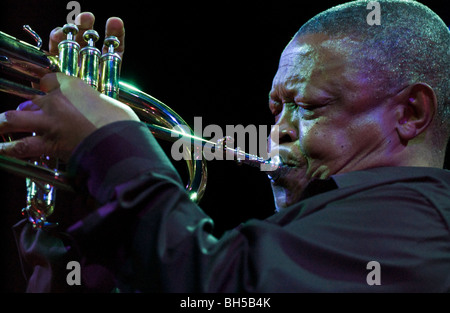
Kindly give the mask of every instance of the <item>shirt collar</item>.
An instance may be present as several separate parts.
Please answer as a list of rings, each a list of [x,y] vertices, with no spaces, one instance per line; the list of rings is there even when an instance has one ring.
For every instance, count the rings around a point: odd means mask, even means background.
[[[326,179],[313,179],[307,186],[303,192],[300,201],[322,193],[341,188],[351,187],[362,183],[370,185],[375,185],[381,183],[397,182],[403,180],[420,179],[426,177],[438,177],[450,184],[450,171],[436,168],[424,167],[380,167],[363,170],[333,175]]]

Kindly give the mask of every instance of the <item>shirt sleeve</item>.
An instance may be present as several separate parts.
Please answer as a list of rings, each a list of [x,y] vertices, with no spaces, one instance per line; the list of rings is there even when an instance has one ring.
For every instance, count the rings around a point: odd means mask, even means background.
[[[83,258],[83,264],[95,264],[113,273],[119,289],[124,292],[251,292],[269,290],[277,286],[265,284],[267,278],[271,277],[284,265],[272,251],[285,248],[279,241],[283,239],[282,228],[265,221],[253,220],[227,232],[219,239],[212,235],[214,223],[188,196],[177,173],[145,125],[137,122],[121,122],[104,127],[87,139],[77,150],[72,161],[70,171],[76,174],[79,186],[88,186],[88,191],[99,201],[100,207],[72,226],[68,230]]]
[[[213,222],[188,196],[177,172],[151,133],[144,124],[137,122],[117,122],[100,129],[89,137],[78,148],[69,164],[69,171],[75,178],[75,183],[79,189],[86,185],[89,192],[99,202],[99,208],[70,227],[68,231],[77,244],[79,250],[88,263],[100,263],[108,268],[116,277],[123,291],[205,291],[205,277],[200,277],[203,270],[201,266],[202,260],[217,243],[217,239],[211,235]]]
[[[252,219],[227,232],[219,239],[212,235],[213,221],[189,198],[179,176],[147,127],[140,122],[118,122],[100,129],[86,140],[76,151],[69,167],[79,186],[86,186],[99,203],[100,207],[69,228],[68,232],[76,243],[84,264],[96,264],[112,273],[120,290],[127,292],[350,292],[444,290],[448,279],[440,274],[449,270],[448,229],[444,228],[440,218],[430,207],[429,201],[403,183],[366,187],[356,186],[343,188],[313,196],[265,220]],[[371,286],[367,280],[371,274],[367,267],[372,260],[381,264],[381,285]],[[424,242],[432,242],[424,247],[420,244]]]

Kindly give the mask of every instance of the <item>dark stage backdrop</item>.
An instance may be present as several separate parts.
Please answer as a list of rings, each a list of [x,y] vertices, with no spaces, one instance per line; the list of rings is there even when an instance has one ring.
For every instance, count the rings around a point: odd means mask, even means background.
[[[80,1],[81,10],[93,12],[96,17],[95,29],[104,37],[104,25],[109,16],[119,16],[124,20],[126,28],[126,50],[122,67],[122,79],[132,83],[170,106],[193,127],[194,117],[202,117],[203,127],[215,123],[225,129],[225,125],[271,125],[273,121],[267,105],[268,95],[281,53],[288,42],[303,23],[316,14],[343,1],[212,1],[199,3],[192,1]],[[211,161],[208,167],[209,178],[206,193],[200,205],[216,221],[216,235],[252,217],[263,218],[273,213],[274,209],[271,189],[265,174],[255,169],[224,161]],[[20,268],[11,226],[21,219],[20,210],[25,204],[25,179],[0,171],[1,185],[0,193],[1,219],[1,258],[0,281],[4,292],[23,292],[25,284]],[[67,16],[71,10],[66,9],[67,1],[47,1],[3,0],[0,15],[0,30],[29,42],[29,37],[21,30],[23,24],[29,24],[44,39],[44,49],[48,48],[48,36],[53,27],[65,25]],[[57,214],[62,218],[75,210],[71,195],[60,191],[57,198],[59,206]],[[430,6],[450,25],[450,17],[447,1],[430,1],[422,1]],[[22,99],[0,94],[1,110],[15,109]],[[184,163],[174,162],[183,175]],[[163,143],[164,148],[171,148]]]

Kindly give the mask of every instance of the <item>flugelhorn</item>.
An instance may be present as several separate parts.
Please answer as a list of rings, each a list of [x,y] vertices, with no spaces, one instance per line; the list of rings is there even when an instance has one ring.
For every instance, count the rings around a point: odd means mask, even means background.
[[[2,73],[18,76],[23,81],[38,83],[41,77],[50,72],[62,72],[68,75],[77,76],[93,87],[108,96],[115,98],[129,106],[149,128],[155,137],[163,140],[174,141],[181,136],[193,139],[202,145],[211,145],[229,154],[233,154],[240,163],[258,166],[269,164],[275,168],[281,167],[279,163],[248,154],[238,149],[229,148],[223,141],[216,143],[196,137],[189,125],[173,110],[162,102],[148,94],[119,79],[121,58],[114,52],[119,43],[116,37],[106,37],[104,43],[108,48],[108,52],[102,55],[99,49],[95,48],[95,43],[99,38],[98,34],[92,30],[87,31],[82,35],[87,44],[82,50],[74,38],[78,30],[77,25],[67,24],[62,29],[68,38],[59,44],[59,56],[54,56],[41,49],[42,41],[38,35],[28,26],[23,27],[36,41],[36,46],[27,43],[0,31],[0,66]],[[71,189],[67,174],[47,165],[47,161],[31,162],[0,156],[0,168],[27,178],[31,184],[28,188],[27,203],[26,211],[30,220],[37,228],[48,224],[47,218],[54,210],[54,188]],[[190,197],[193,201],[199,202],[205,191],[207,179],[207,167],[205,158],[198,158],[198,147],[192,146],[191,149],[186,149],[184,153],[188,154],[185,158],[189,176],[186,189]],[[19,96],[28,99],[43,93],[41,91],[20,83],[0,77],[0,91]],[[272,171],[271,176],[277,175],[277,171]]]

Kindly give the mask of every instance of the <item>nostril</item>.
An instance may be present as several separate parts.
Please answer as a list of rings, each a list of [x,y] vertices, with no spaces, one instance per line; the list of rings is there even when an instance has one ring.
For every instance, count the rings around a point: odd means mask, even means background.
[[[290,136],[286,133],[284,134],[280,134],[279,142],[280,144],[292,142],[291,136]]]
[[[293,130],[281,130],[279,134],[279,144],[288,143],[295,141],[296,137],[296,132]]]

